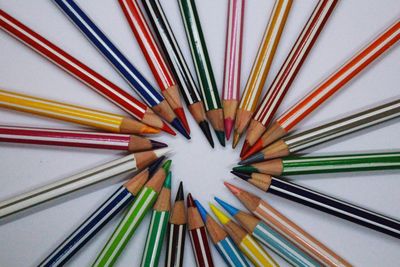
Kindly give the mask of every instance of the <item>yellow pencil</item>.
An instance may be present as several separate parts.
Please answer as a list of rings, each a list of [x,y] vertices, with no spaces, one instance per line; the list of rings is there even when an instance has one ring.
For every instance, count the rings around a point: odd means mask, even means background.
[[[255,60],[249,77],[241,99],[238,108],[235,122],[234,135],[232,146],[234,149],[237,145],[241,136],[246,129],[251,119],[256,108],[272,62],[284,27],[292,4],[292,0],[276,0],[269,22],[267,26]]]
[[[160,131],[144,124],[129,118],[123,116],[85,108],[44,99],[8,91],[0,89],[0,107],[6,108],[61,120],[75,123],[96,128],[110,132],[136,134],[148,134],[157,133]]]
[[[235,243],[239,248],[254,265],[258,267],[271,267],[280,266],[272,258],[262,247],[258,242],[249,235],[246,231],[233,221],[213,204],[209,204],[211,209],[218,219],[223,225],[225,229]]]

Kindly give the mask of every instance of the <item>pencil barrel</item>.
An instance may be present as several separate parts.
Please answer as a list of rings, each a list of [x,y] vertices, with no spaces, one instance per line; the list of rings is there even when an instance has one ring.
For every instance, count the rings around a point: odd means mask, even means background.
[[[249,267],[249,264],[240,251],[234,243],[230,237],[227,237],[216,244],[215,245],[216,249],[224,260],[227,265],[231,267]]]
[[[169,226],[168,237],[167,254],[165,260],[165,267],[182,267],[183,265],[184,250],[185,246],[186,229],[186,225],[176,225],[170,223]]]

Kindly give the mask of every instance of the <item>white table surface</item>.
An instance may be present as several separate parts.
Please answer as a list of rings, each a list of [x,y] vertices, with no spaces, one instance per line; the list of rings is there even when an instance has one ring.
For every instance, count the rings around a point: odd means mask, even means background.
[[[268,200],[272,205],[350,262],[357,266],[398,266],[400,261],[400,242],[393,238],[310,208],[256,190],[228,174],[238,157],[238,150],[232,151],[229,144],[225,149],[218,145],[212,150],[191,117],[192,141],[187,141],[180,136],[174,138],[164,134],[156,138],[167,143],[176,151],[171,157],[173,161],[173,196],[179,179],[184,181],[186,192],[190,192],[204,204],[214,196],[219,196],[239,207],[243,208],[221,183],[224,179],[243,186]],[[280,109],[284,111],[400,16],[400,0],[348,0],[340,1],[304,65]],[[0,266],[35,266],[120,185],[120,180],[131,175],[126,175],[115,179],[112,183],[104,184],[48,204],[0,225]],[[122,112],[81,83],[5,33],[0,32],[0,87],[7,89],[113,112]],[[4,199],[117,158],[123,154],[109,151],[0,144],[0,199]],[[13,16],[126,90],[132,92],[125,82],[50,0],[0,0],[0,7]],[[297,129],[304,129],[400,97],[400,48],[396,46],[371,66],[314,114],[301,123]],[[314,175],[295,177],[298,183],[391,216],[400,220],[400,180],[397,170],[392,172],[350,173],[331,175]],[[153,84],[156,84],[116,0],[79,0],[78,3]],[[385,151],[400,149],[400,123],[397,119],[372,129],[308,150],[316,154]],[[218,86],[222,85],[227,5],[228,0],[196,0]],[[246,3],[242,77],[242,87],[244,86],[273,5],[273,1],[251,0]],[[293,5],[266,84],[269,85],[310,14],[317,1],[296,0]],[[92,262],[112,232],[120,218],[116,218],[110,223],[69,262],[69,266],[87,266]],[[149,219],[148,215],[118,261],[118,266],[139,266]],[[77,126],[1,109],[0,123],[47,127],[72,128]],[[175,0],[163,0],[162,3],[179,42],[192,69],[192,63],[177,4]],[[193,254],[187,241],[184,266],[195,266]],[[223,261],[213,248],[215,266],[223,266]],[[284,266],[289,266],[275,255],[278,262]]]

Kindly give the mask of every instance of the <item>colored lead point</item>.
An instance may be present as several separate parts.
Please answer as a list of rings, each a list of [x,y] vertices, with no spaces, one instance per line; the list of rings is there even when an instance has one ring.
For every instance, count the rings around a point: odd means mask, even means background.
[[[224,120],[224,124],[226,139],[229,140],[233,129],[234,121],[234,120],[229,118],[225,118]]]
[[[183,125],[183,126],[188,134],[190,134],[190,129],[185,113],[183,108],[182,107],[174,109],[174,112]]]
[[[215,130],[215,132],[219,141],[220,144],[224,147],[225,147],[225,132],[223,131],[219,131]]]
[[[203,133],[207,139],[212,148],[214,148],[214,143],[210,129],[208,122],[204,120],[199,123],[199,127],[200,127]]]
[[[178,118],[174,118],[176,119],[172,120],[170,124],[186,138],[189,140],[191,139],[190,135],[187,132],[181,121]]]

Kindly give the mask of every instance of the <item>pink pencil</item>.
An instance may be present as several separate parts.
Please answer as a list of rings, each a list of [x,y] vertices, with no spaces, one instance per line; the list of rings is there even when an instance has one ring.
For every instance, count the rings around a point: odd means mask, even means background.
[[[235,120],[239,97],[240,87],[241,61],[243,32],[243,24],[245,1],[243,0],[229,0],[228,15],[228,21],[226,37],[225,63],[224,72],[223,97],[224,124],[226,137],[229,140]]]

